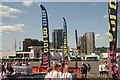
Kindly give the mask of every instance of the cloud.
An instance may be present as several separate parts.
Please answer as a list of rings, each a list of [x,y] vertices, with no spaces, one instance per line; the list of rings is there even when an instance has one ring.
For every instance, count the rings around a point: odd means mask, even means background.
[[[97,37],[102,36],[100,34],[96,34],[95,37]]]
[[[108,15],[105,15],[102,17],[107,18],[108,18]]]
[[[8,12],[0,12],[0,16],[5,17],[14,18],[18,17],[11,14]]]
[[[95,37],[95,39],[103,39],[103,38],[100,34],[96,34]]]
[[[11,32],[24,32],[23,27],[26,25],[22,24],[16,24],[12,25],[9,25],[5,26],[7,25],[0,26],[0,32],[10,33]]]
[[[106,35],[109,35],[109,32],[106,32]]]
[[[103,39],[105,37],[97,37],[99,38],[95,38],[98,39]]]
[[[98,5],[94,2],[90,4],[88,5],[90,6],[96,6]]]
[[[4,12],[5,10],[5,12],[18,13],[23,12],[21,10],[13,8],[6,6],[0,5],[0,9]]]
[[[14,16],[13,13],[21,13],[23,11],[15,8],[13,8],[6,6],[0,5],[0,16],[4,17],[15,18],[18,16]]]
[[[32,1],[25,1],[24,0],[23,5],[28,7],[32,5]]]

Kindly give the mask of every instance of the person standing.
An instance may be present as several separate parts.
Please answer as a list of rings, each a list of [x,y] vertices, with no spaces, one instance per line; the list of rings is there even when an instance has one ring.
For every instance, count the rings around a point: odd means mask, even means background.
[[[59,66],[58,70],[59,78],[62,78],[63,70],[61,63],[58,63],[58,68]]]
[[[2,65],[0,61],[0,80],[2,80]]]
[[[103,62],[102,66],[103,74],[103,78],[108,78],[109,65],[106,61],[104,62]]]
[[[70,66],[66,65],[65,64],[65,68],[63,70],[63,75],[62,76],[63,80],[72,80],[72,74],[68,72],[68,67]]]
[[[102,67],[103,63],[102,62],[99,66],[99,76],[97,77],[102,78],[103,78],[103,68]]]
[[[50,80],[51,78],[51,73],[49,73],[53,70],[50,68],[51,67],[47,68],[47,72],[45,76],[45,80]]]
[[[108,78],[109,74],[108,75],[109,70],[109,66],[110,67],[108,62],[106,60],[103,64],[105,65],[105,69],[104,67],[105,71],[105,73],[106,77],[104,78]]]
[[[87,69],[89,73],[91,69],[91,65],[88,63],[86,63]]]
[[[116,67],[116,75],[119,79],[119,73],[118,72],[119,68],[119,64],[117,62]]]
[[[5,68],[3,64],[2,65],[2,72],[1,76],[2,74],[2,79],[6,79],[7,78]]]
[[[82,64],[81,70],[82,78],[82,79],[86,79],[87,77],[87,67],[85,63],[83,61]]]
[[[63,73],[63,69],[61,63],[59,63],[58,66],[59,68],[58,69],[59,79],[57,80],[63,80],[62,77]]]
[[[9,75],[13,73],[14,71],[11,65],[11,63],[8,63],[6,69],[6,74]]]
[[[60,78],[59,73],[57,72],[59,68],[58,64],[55,64],[52,71],[50,72],[51,76],[51,80],[58,80],[56,79]]]

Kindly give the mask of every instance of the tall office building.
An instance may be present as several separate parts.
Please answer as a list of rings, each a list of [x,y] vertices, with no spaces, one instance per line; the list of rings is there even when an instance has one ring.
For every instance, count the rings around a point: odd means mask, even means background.
[[[78,37],[78,45],[77,47],[80,51],[81,45],[81,37]]]
[[[32,46],[43,46],[43,41],[39,41],[36,39],[26,38],[23,42],[23,51],[25,52],[29,52],[31,50],[27,47]]]
[[[82,53],[86,53],[86,39],[84,35],[81,37],[81,41],[79,42],[81,42],[80,51]]]
[[[53,48],[58,49],[62,47],[63,45],[63,29],[55,29],[52,34],[52,38]]]
[[[87,34],[86,32],[84,36],[85,36],[86,49],[86,53],[89,54],[94,53],[95,49],[95,37],[94,32],[87,32]]]

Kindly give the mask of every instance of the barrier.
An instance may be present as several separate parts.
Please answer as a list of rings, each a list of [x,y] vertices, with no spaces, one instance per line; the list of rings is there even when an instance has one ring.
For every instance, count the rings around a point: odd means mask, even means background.
[[[12,66],[12,67],[14,71],[14,72],[18,72],[26,74],[28,74],[32,73],[32,66]]]
[[[36,74],[34,75],[8,75],[8,79],[4,79],[7,80],[44,80],[45,75],[40,74],[42,75],[39,74]]]
[[[80,78],[80,68],[79,67],[75,68],[77,67],[69,67],[69,70],[70,72],[73,71],[76,73],[77,78]],[[37,66],[33,66],[32,71],[35,72],[47,72],[47,70],[45,69],[40,68],[42,67]],[[51,66],[50,68],[52,68]],[[62,68],[64,68],[63,66]],[[59,72],[59,71],[58,70],[58,72]]]
[[[77,67],[69,67],[69,71],[74,71],[76,74],[77,78],[80,78],[80,68],[79,67],[75,68]]]
[[[45,69],[40,68],[42,67],[37,66],[33,66],[32,71],[33,72],[47,72],[47,70]],[[51,66],[50,68],[52,68]]]
[[[40,69],[40,67],[38,66],[33,66],[32,68],[32,72],[41,72]]]
[[[47,70],[45,69],[40,68],[40,71],[43,72],[47,72]]]

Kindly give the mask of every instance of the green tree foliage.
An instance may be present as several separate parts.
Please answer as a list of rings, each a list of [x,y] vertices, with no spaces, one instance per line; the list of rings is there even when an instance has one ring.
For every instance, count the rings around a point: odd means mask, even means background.
[[[101,53],[105,53],[109,52],[109,48],[107,47],[99,47],[95,49],[97,50],[95,51],[99,51]],[[120,48],[118,48],[116,52],[119,53],[120,53]]]

